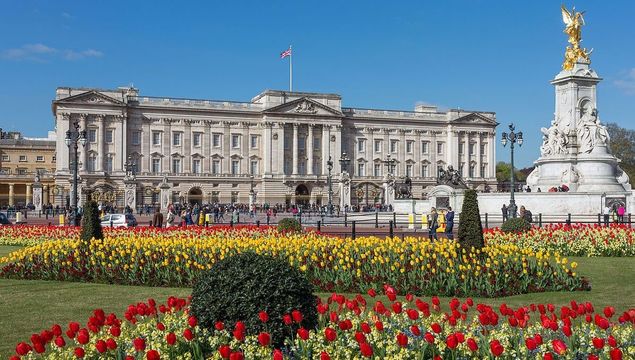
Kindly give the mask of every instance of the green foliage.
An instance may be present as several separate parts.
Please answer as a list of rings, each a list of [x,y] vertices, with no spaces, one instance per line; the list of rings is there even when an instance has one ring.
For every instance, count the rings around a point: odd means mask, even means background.
[[[477,198],[477,194],[475,190],[470,189],[466,190],[459,221],[458,240],[462,247],[469,250],[472,247],[479,249],[484,246],[483,230]]]
[[[496,163],[496,177],[498,182],[511,182],[511,163],[501,162]],[[515,180],[520,182],[525,181],[527,176],[530,171],[523,171],[526,169],[520,169],[516,168],[514,172]]]
[[[516,233],[529,231],[532,227],[531,224],[524,219],[519,217],[520,218],[512,218],[503,223],[501,227],[501,231],[508,233]]]
[[[103,235],[99,213],[98,206],[95,201],[89,201],[84,204],[82,219],[82,228],[80,238],[83,242],[89,242],[93,239],[103,239]]]
[[[610,142],[610,147],[613,154],[619,159],[621,159],[620,167],[629,175],[630,179],[635,179],[635,130],[625,129],[614,123],[608,123],[606,126],[611,139]]]
[[[291,266],[287,261],[251,252],[247,252],[226,258],[216,263],[211,269],[200,276],[193,287],[191,309],[201,326],[213,330],[216,322],[221,320],[231,331],[237,321],[244,321],[248,335],[266,331],[270,333],[273,344],[279,346],[296,332],[300,325],[310,330],[317,326],[317,299],[313,294],[313,287],[300,270]],[[295,309],[301,312],[303,319],[300,324],[294,323],[290,326],[284,324],[283,319],[284,314],[291,314]],[[269,317],[269,321],[263,324],[259,319],[260,311],[265,311]]]
[[[298,220],[297,220],[293,218],[284,218],[279,221],[277,228],[278,230],[279,231],[284,233],[289,232],[300,232],[302,231],[302,227]]]

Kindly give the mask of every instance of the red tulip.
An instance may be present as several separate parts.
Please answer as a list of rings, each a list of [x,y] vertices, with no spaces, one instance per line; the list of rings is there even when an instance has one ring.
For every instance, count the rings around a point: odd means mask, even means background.
[[[603,348],[605,344],[603,339],[595,337],[592,340],[593,346],[597,349],[599,349]]]
[[[500,356],[504,351],[504,347],[502,346],[498,340],[492,340],[490,343],[490,350],[492,354],[496,357]]]
[[[260,311],[259,314],[259,318],[261,322],[266,323],[269,319],[269,317],[266,311]]]
[[[369,289],[367,292],[370,297],[375,297],[377,294],[375,290],[373,289]]]
[[[74,349],[74,353],[77,358],[83,358],[85,356],[85,352],[83,348],[79,347],[77,347]]]
[[[622,360],[622,352],[619,348],[615,348],[610,351],[610,356],[611,360]]]
[[[303,328],[299,328],[297,331],[297,333],[300,339],[305,340],[307,340],[309,337],[309,332],[307,329]]]
[[[360,333],[359,331],[355,333],[355,338],[358,344],[360,344],[364,342],[367,342],[365,335],[361,332]]]
[[[110,337],[107,341],[106,339],[106,343],[109,350],[115,350],[117,348],[117,344],[115,340],[111,338]]]
[[[149,360],[158,360],[160,359],[160,355],[158,351],[156,350],[150,350],[146,355],[146,359]]]
[[[473,338],[469,338],[467,341],[467,345],[469,349],[473,352],[479,351],[478,350],[478,346],[476,342]]]
[[[271,342],[271,338],[269,334],[265,332],[263,332],[259,334],[257,338],[261,346],[268,346]]]
[[[220,331],[224,330],[224,326],[223,322],[219,321],[218,320],[215,324],[215,329],[218,331]]]
[[[617,347],[617,343],[615,337],[614,339],[613,335],[609,335],[608,338],[608,344],[612,347]]]
[[[279,349],[275,349],[273,353],[273,360],[282,360],[284,359],[284,355],[283,354]]]
[[[145,340],[142,338],[135,338],[133,341],[133,343],[134,347],[137,352],[144,351],[146,346]]]
[[[189,329],[185,329],[183,333],[183,337],[188,341],[190,341],[192,340],[194,336],[191,330],[191,329],[187,328]]]
[[[78,333],[76,338],[79,344],[84,345],[88,343],[89,339],[89,334],[87,330],[85,329],[81,329]]]
[[[176,335],[172,332],[171,332],[166,335],[166,340],[167,344],[171,346],[175,344],[176,342]]]
[[[245,332],[240,329],[236,329],[233,331],[233,335],[235,339],[241,342],[245,340]]]
[[[554,339],[552,342],[552,346],[554,350],[558,355],[562,355],[566,352],[567,348],[567,346],[562,340],[558,339]]]
[[[550,352],[546,352],[543,357],[543,360],[553,360],[553,354]]]
[[[221,358],[225,359],[229,359],[231,352],[231,348],[228,346],[230,345],[221,345],[218,349],[219,355],[220,353]]]
[[[425,341],[429,343],[429,344],[433,344],[435,341],[435,337],[430,332],[426,332],[424,336]]]
[[[56,336],[55,342],[56,346],[60,347],[60,348],[65,346],[66,344],[64,338],[62,336],[58,336],[57,338]]]
[[[410,332],[411,331],[413,335],[418,336],[422,335],[421,334],[421,331],[418,326],[414,325],[413,324],[410,328]]]
[[[360,327],[361,327],[361,329],[364,333],[369,334],[371,331],[370,325],[366,322],[363,322]]]
[[[441,326],[437,323],[433,323],[431,326],[431,328],[434,332],[438,334],[439,333],[442,331]]]
[[[162,322],[158,322],[156,326],[158,330],[163,331],[165,330],[165,326]]]
[[[283,321],[285,325],[291,325],[292,323],[292,319],[291,315],[287,314],[286,314],[284,315],[283,316]]]
[[[375,323],[375,327],[377,331],[381,331],[380,332],[384,330],[383,323],[380,321],[376,321]]]
[[[446,339],[446,343],[447,347],[453,350],[458,346],[458,340],[454,334],[450,334]]]
[[[197,320],[195,316],[190,316],[188,319],[188,325],[193,328],[197,325]]]
[[[330,342],[334,341],[336,339],[337,335],[335,330],[329,327],[325,328],[324,332],[326,340]]]
[[[230,360],[244,360],[244,354],[241,352],[232,352],[230,355]]]
[[[112,326],[110,329],[110,334],[115,337],[119,337],[121,333],[121,328],[117,326]]]
[[[21,356],[23,356],[29,353],[32,349],[30,345],[24,342],[20,342],[16,347],[16,353]]]
[[[320,355],[320,360],[329,360],[331,359],[329,355],[326,351],[322,351]]]
[[[397,343],[400,347],[406,347],[408,343],[408,336],[400,332],[396,337]]]
[[[95,343],[95,347],[99,353],[104,353],[106,350],[107,352],[107,345],[105,341],[100,339]]]
[[[361,343],[360,345],[360,349],[362,356],[367,357],[372,357],[373,353],[373,350],[371,346],[367,343]]]
[[[535,350],[537,347],[537,345],[534,339],[532,338],[526,338],[525,340],[525,344],[528,350],[531,351]]]

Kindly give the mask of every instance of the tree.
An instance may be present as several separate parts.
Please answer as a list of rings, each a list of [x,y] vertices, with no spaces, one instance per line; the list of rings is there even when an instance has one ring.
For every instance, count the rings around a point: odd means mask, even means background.
[[[610,147],[614,156],[621,160],[620,166],[628,175],[630,179],[634,179],[635,173],[635,130],[627,129],[621,127],[615,123],[607,123],[607,130],[610,136]]]
[[[466,190],[459,221],[458,240],[462,248],[469,249],[472,247],[479,249],[484,246],[484,242],[482,225],[476,191],[471,189]]]
[[[511,164],[501,161],[496,164],[496,178],[499,183],[505,183],[511,181]],[[525,174],[525,169],[521,169],[515,168],[515,180],[522,182],[526,180],[527,174]]]
[[[103,239],[103,234],[99,215],[99,211],[98,206],[96,202],[91,200],[92,201],[87,201],[84,205],[82,219],[82,228],[80,237],[81,241],[87,244],[93,239]]]

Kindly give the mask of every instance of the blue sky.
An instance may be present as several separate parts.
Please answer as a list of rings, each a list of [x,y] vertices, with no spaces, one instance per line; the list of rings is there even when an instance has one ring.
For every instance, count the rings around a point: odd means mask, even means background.
[[[445,107],[496,111],[501,132],[510,121],[526,134],[526,143],[517,154],[520,166],[529,166],[539,155],[540,127],[549,125],[554,109],[554,93],[549,81],[559,72],[566,43],[558,1],[219,1],[181,2],[171,1],[35,1],[23,0],[0,3],[0,128],[19,130],[30,136],[43,136],[55,126],[50,107],[57,86],[113,88],[133,83],[145,95],[246,101],[264,89],[288,89],[288,64],[277,56],[292,43],[294,50],[294,89],[300,91],[332,92],[342,94],[344,106],[411,110],[418,101]],[[635,129],[631,111],[635,98],[635,31],[631,25],[635,1],[592,1],[564,2],[586,12],[587,25],[583,29],[583,45],[593,49],[592,66],[604,79],[598,90],[600,118],[604,122],[610,121]],[[510,154],[499,146],[497,160],[508,160]]]

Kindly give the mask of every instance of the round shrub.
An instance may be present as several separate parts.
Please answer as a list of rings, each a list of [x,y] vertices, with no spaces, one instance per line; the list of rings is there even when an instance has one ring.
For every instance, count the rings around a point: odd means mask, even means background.
[[[317,326],[317,298],[313,293],[313,287],[300,270],[290,265],[287,261],[251,252],[246,252],[226,258],[214,264],[212,268],[199,276],[193,288],[191,307],[192,314],[198,319],[200,325],[212,331],[217,321],[222,321],[227,329],[233,332],[236,322],[241,321],[246,325],[246,335],[256,335],[262,332],[269,332],[273,346],[281,347],[285,339],[291,337],[300,326],[310,330]],[[283,319],[285,315],[291,316],[295,310],[303,316],[300,322],[293,321],[291,325],[286,325]],[[259,313],[265,310],[269,319],[265,324],[260,320]]]
[[[297,220],[293,218],[284,218],[279,221],[277,228],[278,230],[279,231],[284,233],[289,232],[300,232],[302,231],[302,227],[298,220]]]
[[[531,224],[522,218],[511,218],[503,223],[501,227],[501,231],[508,233],[518,233],[530,231],[532,227]]]

